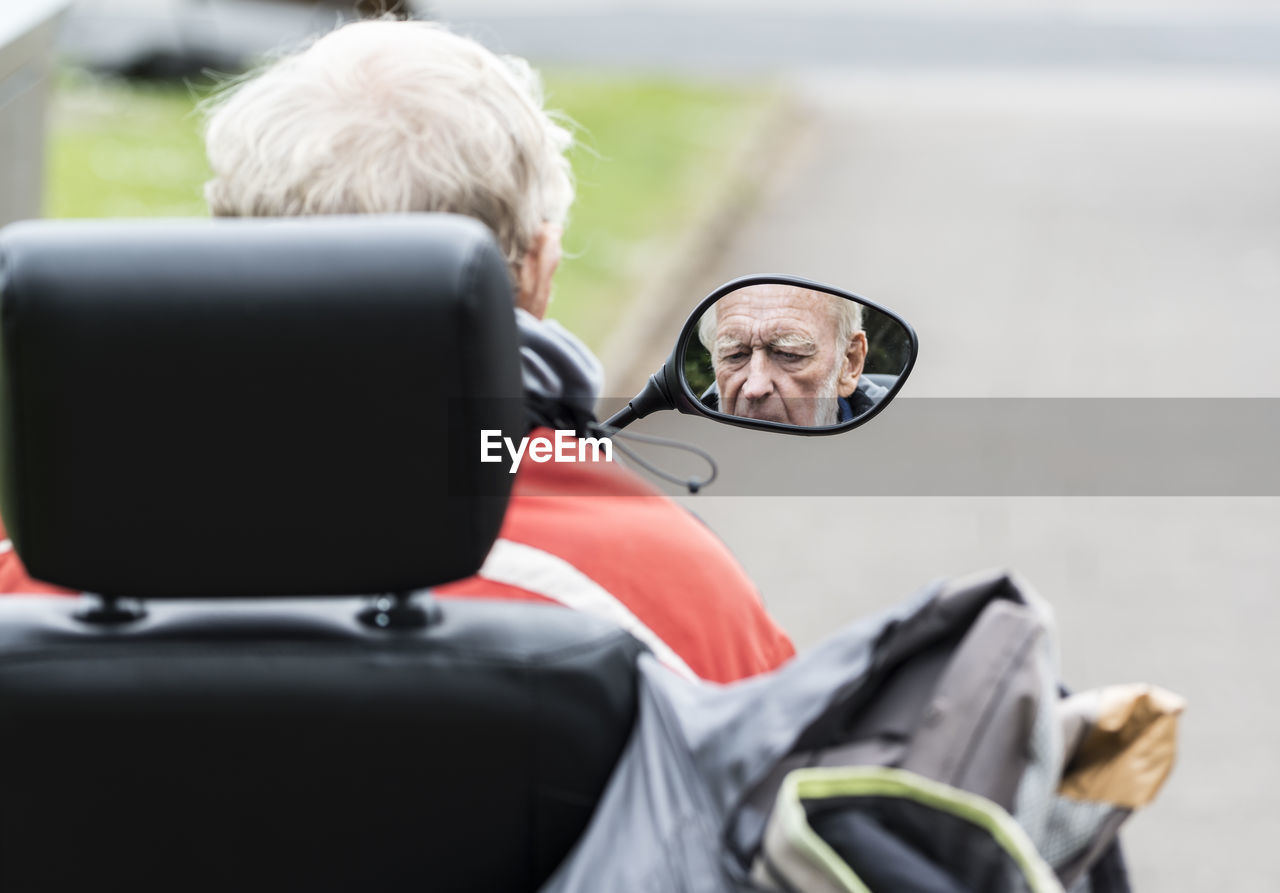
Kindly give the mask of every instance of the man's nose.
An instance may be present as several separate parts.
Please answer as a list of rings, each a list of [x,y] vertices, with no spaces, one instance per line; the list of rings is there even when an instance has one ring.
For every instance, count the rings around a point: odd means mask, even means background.
[[[755,401],[761,400],[771,395],[773,391],[773,381],[768,369],[768,362],[763,351],[756,350],[752,352],[747,378],[742,387],[741,392],[743,397],[748,400]]]

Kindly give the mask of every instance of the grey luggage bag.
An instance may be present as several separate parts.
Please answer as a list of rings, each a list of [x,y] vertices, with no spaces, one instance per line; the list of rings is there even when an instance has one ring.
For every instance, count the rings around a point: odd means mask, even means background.
[[[952,584],[937,583],[904,605],[852,626],[772,673],[726,686],[690,684],[647,656],[642,657],[640,709],[635,731],[585,836],[544,888],[545,893],[745,893],[749,891],[950,891],[1123,893],[1129,889],[1115,836],[1128,807],[1065,798],[1058,790],[1084,725],[1077,716],[1064,719],[1048,612],[1018,579],[999,574]],[[919,865],[916,875],[883,873]]]

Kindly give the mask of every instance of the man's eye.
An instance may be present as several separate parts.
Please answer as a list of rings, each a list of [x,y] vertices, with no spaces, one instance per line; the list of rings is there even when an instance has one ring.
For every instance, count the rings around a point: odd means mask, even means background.
[[[804,358],[803,355],[780,350],[774,350],[774,356],[784,361],[797,361]]]
[[[744,361],[748,356],[748,351],[740,350],[722,356],[722,359],[726,361]]]

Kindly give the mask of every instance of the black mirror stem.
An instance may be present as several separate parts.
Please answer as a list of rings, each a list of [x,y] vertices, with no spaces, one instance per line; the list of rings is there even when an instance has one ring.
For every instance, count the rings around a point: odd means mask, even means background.
[[[636,420],[644,417],[654,412],[674,409],[675,405],[664,383],[666,376],[666,365],[651,375],[646,385],[640,393],[630,401],[628,405],[603,423],[603,427],[612,430],[620,430]]]

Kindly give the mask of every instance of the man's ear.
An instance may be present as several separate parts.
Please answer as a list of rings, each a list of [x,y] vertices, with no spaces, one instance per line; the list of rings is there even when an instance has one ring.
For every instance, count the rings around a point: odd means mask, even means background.
[[[837,391],[840,397],[849,397],[854,393],[864,365],[868,347],[867,339],[864,332],[860,331],[851,336],[848,348],[845,354],[843,366],[838,380]]]
[[[551,223],[543,223],[535,233],[520,266],[516,305],[540,319],[545,317],[550,299],[552,279],[561,258],[561,227]]]

